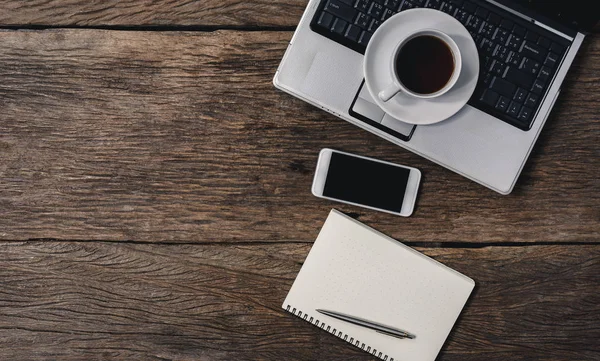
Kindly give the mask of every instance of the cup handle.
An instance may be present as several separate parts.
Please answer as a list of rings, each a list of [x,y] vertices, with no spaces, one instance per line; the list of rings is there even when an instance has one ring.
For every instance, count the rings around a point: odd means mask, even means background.
[[[380,99],[384,102],[386,102],[393,98],[393,97],[401,91],[401,87],[397,84],[395,82],[391,84],[387,87],[387,88],[381,91],[378,95]]]

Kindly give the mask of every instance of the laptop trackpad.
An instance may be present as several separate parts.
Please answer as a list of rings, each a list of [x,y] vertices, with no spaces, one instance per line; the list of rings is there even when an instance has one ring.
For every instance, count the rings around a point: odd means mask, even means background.
[[[350,115],[376,128],[404,141],[409,141],[413,131],[416,126],[398,120],[385,113],[374,101],[364,82],[360,86],[357,96],[350,109]]]

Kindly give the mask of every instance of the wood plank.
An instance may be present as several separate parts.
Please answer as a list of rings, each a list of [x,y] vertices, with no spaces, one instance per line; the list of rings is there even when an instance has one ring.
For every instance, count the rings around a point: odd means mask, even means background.
[[[125,359],[136,360],[331,360],[368,360],[372,358],[334,337],[284,312],[280,306],[310,248],[310,244],[216,245],[155,245],[90,242],[40,242],[12,243],[0,243],[0,358],[4,360],[46,359],[75,360]],[[440,360],[478,361],[483,360],[597,360],[600,355],[600,245],[572,246],[488,247],[471,249],[427,248],[419,250],[474,278],[477,288],[445,346]]]
[[[191,242],[231,242],[297,240],[313,239],[331,207],[336,206],[390,235],[416,242],[593,242],[599,239],[600,159],[596,136],[600,130],[600,93],[597,85],[600,78],[600,36],[592,37],[573,67],[556,107],[512,195],[504,197],[274,89],[271,81],[292,32],[247,32],[221,31],[212,33],[174,32],[165,33],[87,30],[0,31],[0,79],[0,239],[24,240],[41,238]],[[316,199],[309,192],[318,151],[325,146],[421,168],[424,178],[415,215],[406,219]]]
[[[122,27],[157,26],[232,27],[296,27],[308,2],[308,0],[258,0],[246,1],[224,0],[203,0],[199,1],[179,0],[165,0],[161,1],[145,0],[111,0],[95,1],[73,0],[2,0],[0,4],[0,26],[64,26],[105,27],[118,26]]]
[[[0,26],[48,26],[59,27],[63,26],[76,27],[132,27],[155,26],[229,27],[233,26],[244,27],[296,27],[308,2],[304,0],[254,0],[250,1],[218,0],[203,0],[199,1],[173,0],[154,1],[150,0],[113,0],[95,1],[73,0],[1,0],[0,6],[3,10],[0,14]],[[594,28],[595,33],[600,31],[600,24]]]

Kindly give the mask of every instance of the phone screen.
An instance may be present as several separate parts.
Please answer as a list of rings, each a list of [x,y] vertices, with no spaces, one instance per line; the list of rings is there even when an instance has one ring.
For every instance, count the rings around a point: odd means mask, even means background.
[[[410,172],[408,169],[332,152],[331,159],[323,191],[324,196],[399,213],[401,210]]]

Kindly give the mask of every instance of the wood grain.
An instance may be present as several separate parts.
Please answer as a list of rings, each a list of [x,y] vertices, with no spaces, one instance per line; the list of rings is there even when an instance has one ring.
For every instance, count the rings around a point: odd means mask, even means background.
[[[235,242],[313,239],[330,209],[335,206],[395,237],[417,242],[598,242],[600,227],[600,149],[596,140],[600,127],[600,36],[592,37],[574,66],[555,109],[512,195],[504,197],[274,89],[271,81],[292,32],[136,32],[90,30],[0,31],[0,180],[0,239],[24,240],[41,238],[189,242]],[[317,199],[309,193],[318,151],[325,146],[421,168],[424,178],[415,215],[406,219]]]
[[[46,26],[59,27],[64,26],[103,27],[122,26],[129,27],[158,26],[231,27],[295,27],[299,21],[308,1],[304,0],[257,0],[247,1],[225,0],[164,0],[160,1],[148,0],[104,0],[100,1],[68,0],[0,0],[0,26]]]
[[[280,307],[310,248],[310,244],[204,245],[124,244],[96,242],[24,242],[0,243],[0,360],[102,360],[113,359],[146,360],[367,360],[371,358],[334,337],[284,312]],[[477,280],[477,287],[438,360],[478,361],[483,360],[597,360],[600,354],[600,285],[598,281],[600,246],[572,246],[487,247],[474,249],[422,248],[418,249]]]

